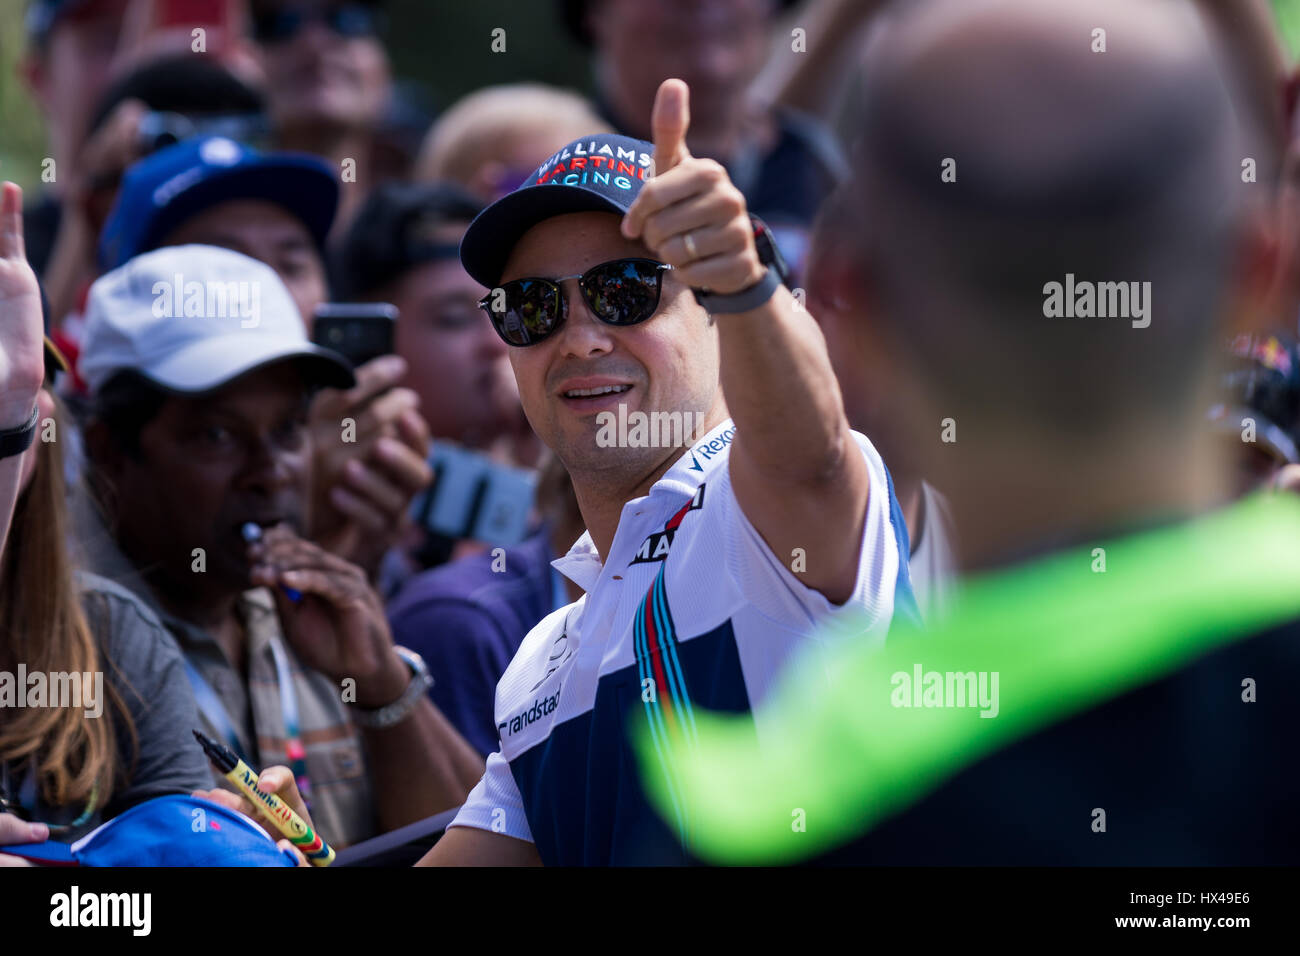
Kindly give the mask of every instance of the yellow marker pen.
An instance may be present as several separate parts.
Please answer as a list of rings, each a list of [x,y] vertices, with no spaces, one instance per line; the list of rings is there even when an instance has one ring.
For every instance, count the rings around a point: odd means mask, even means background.
[[[212,740],[198,730],[193,730],[194,735],[211,761],[304,855],[311,865],[321,867],[330,865],[335,860],[335,851],[295,812],[280,798],[257,787],[258,774],[233,752],[228,748]]]

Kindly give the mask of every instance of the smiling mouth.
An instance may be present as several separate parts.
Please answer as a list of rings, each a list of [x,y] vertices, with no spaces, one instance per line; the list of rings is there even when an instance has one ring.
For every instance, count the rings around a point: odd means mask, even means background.
[[[575,399],[599,397],[611,394],[620,394],[631,389],[632,385],[609,385],[590,388],[568,390],[562,393],[564,398]]]

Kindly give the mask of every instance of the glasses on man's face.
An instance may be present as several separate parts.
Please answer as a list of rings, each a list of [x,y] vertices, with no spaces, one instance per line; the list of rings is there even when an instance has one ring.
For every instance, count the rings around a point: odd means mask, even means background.
[[[659,305],[663,274],[672,266],[643,258],[621,258],[599,264],[581,274],[556,278],[521,278],[502,284],[477,303],[488,315],[496,332],[509,346],[522,347],[538,344],[559,329],[567,317],[568,303],[559,283],[576,278],[586,304],[597,319],[611,326],[629,326],[644,322],[654,314]]]
[[[281,43],[290,41],[311,22],[322,22],[337,35],[348,38],[374,36],[379,32],[379,13],[364,4],[354,3],[343,3],[322,8],[290,5],[255,18],[253,27],[256,40],[265,43]]]

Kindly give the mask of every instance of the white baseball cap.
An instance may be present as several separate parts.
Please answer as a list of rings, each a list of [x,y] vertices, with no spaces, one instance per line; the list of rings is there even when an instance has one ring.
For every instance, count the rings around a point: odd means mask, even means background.
[[[277,273],[264,263],[228,249],[202,245],[164,247],[136,257],[97,280],[90,290],[78,369],[93,395],[120,371],[134,370],[169,391],[197,394],[213,390],[258,367],[286,359],[300,359],[303,370],[313,384],[348,388],[355,382],[347,359],[308,340],[300,312]]]

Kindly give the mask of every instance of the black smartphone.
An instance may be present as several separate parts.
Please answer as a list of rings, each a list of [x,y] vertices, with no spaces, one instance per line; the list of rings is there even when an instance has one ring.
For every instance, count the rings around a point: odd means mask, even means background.
[[[395,322],[398,316],[397,307],[387,303],[328,303],[318,306],[314,313],[312,332],[312,342],[340,353],[356,367],[380,356],[392,353]]]

